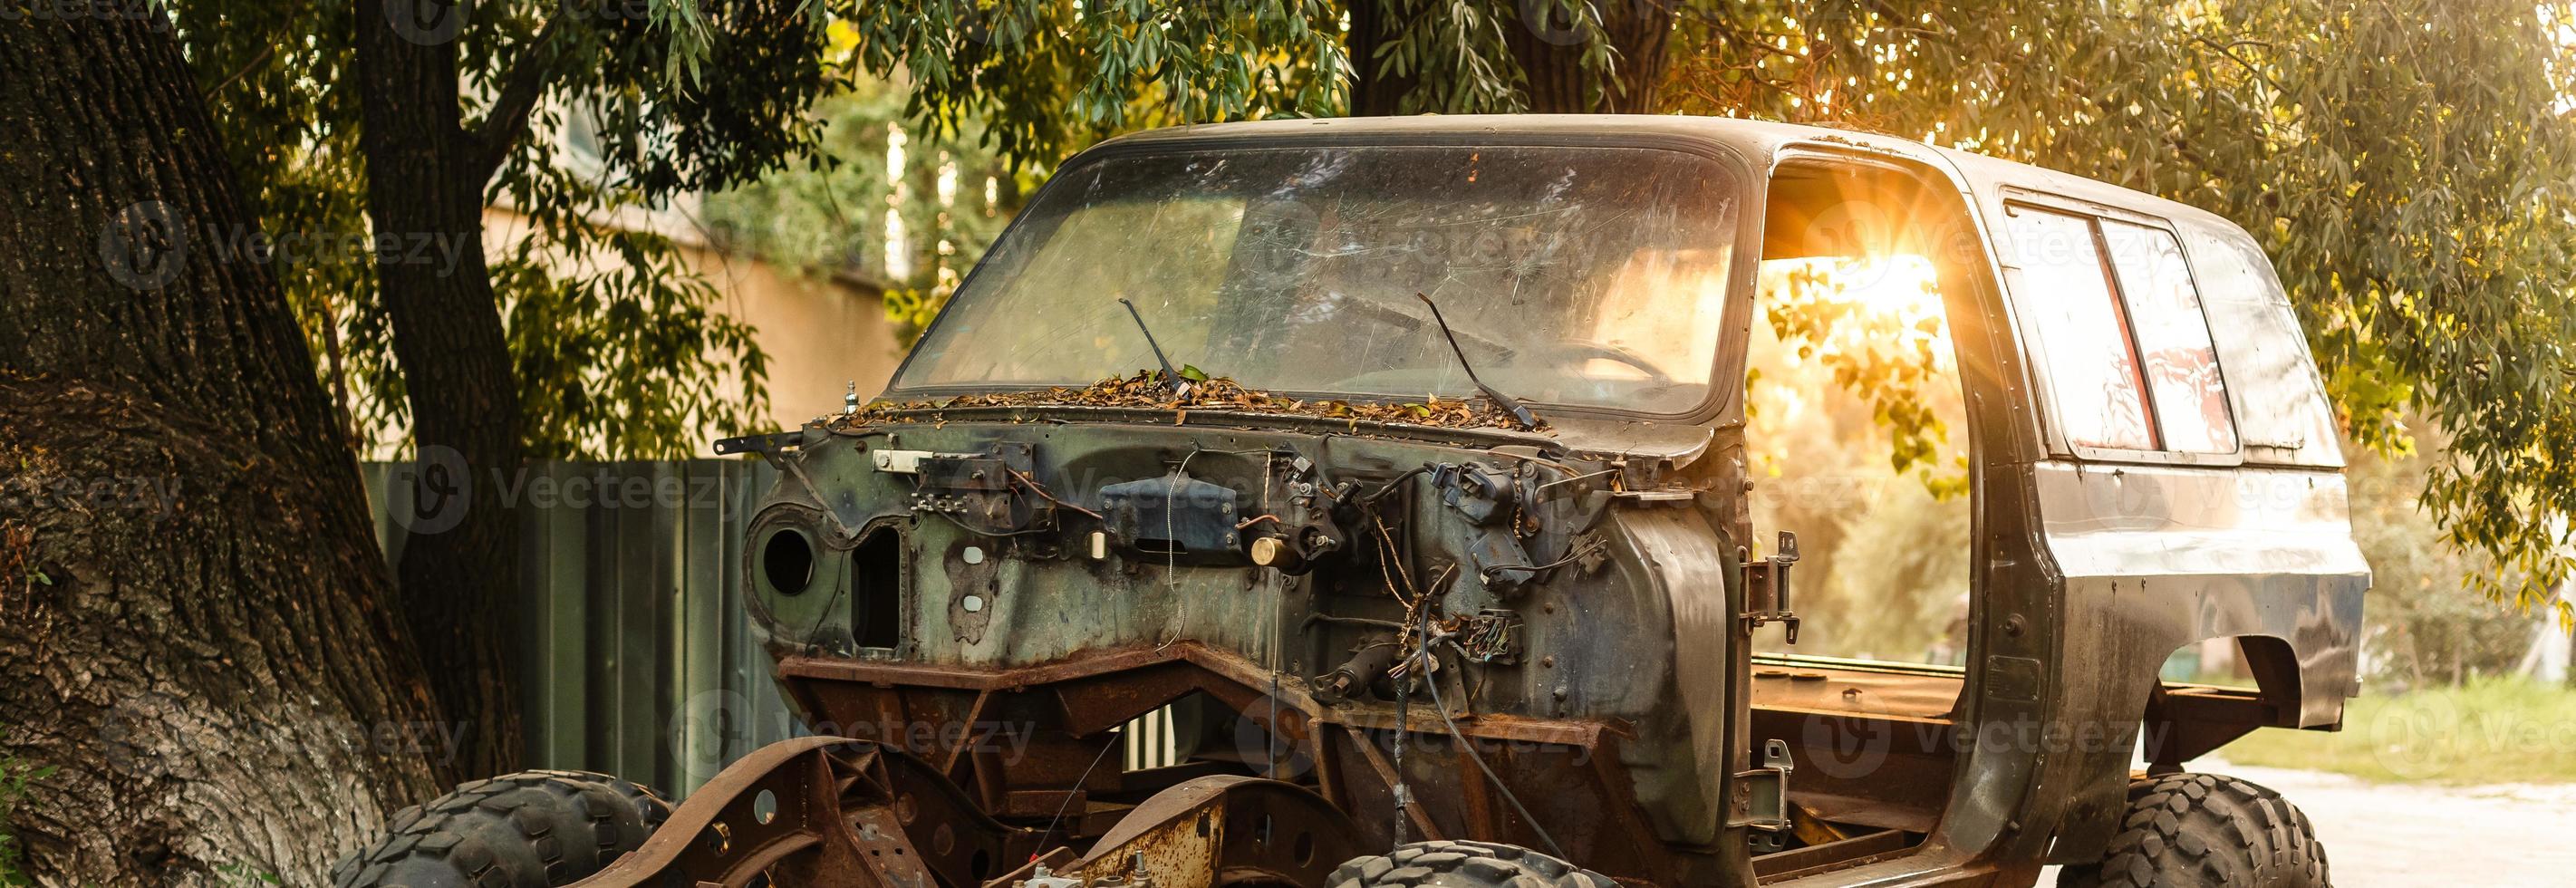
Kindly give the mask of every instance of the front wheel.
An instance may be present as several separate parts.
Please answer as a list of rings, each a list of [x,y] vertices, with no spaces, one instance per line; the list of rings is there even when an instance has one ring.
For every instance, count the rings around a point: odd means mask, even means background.
[[[2221,775],[2178,773],[2134,781],[2121,832],[2113,838],[2102,863],[2065,869],[2058,883],[2065,888],[2330,888],[2326,856],[2306,815],[2275,792],[2252,783]]]
[[[1419,842],[1402,846],[1388,855],[1358,857],[1339,866],[1327,882],[1335,888],[1617,888],[1611,879],[1548,855],[1510,844],[1460,840]]]
[[[530,771],[469,783],[424,805],[405,809],[387,822],[388,836],[334,866],[331,883],[338,888],[524,888],[569,885],[637,847],[670,815],[670,805],[645,787],[606,775],[571,771]]]

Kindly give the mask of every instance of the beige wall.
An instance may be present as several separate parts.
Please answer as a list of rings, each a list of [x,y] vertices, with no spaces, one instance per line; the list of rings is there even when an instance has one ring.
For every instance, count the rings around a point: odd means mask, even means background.
[[[629,211],[614,223],[663,232],[683,244],[684,261],[706,277],[720,293],[717,309],[751,326],[762,349],[767,353],[768,424],[757,431],[791,430],[821,414],[840,411],[849,385],[854,382],[863,403],[881,391],[904,353],[876,292],[842,281],[793,274],[759,261],[706,248],[703,239],[671,213],[640,214]],[[485,212],[486,238],[494,254],[527,235],[525,218],[495,207]],[[727,392],[738,396],[742,386],[737,378],[726,381]]]
[[[690,264],[710,279],[723,294],[723,311],[753,327],[770,360],[767,377],[773,430],[792,429],[821,414],[840,411],[851,382],[863,403],[882,390],[904,353],[877,293],[841,281],[797,276],[761,262],[698,248],[688,249]]]

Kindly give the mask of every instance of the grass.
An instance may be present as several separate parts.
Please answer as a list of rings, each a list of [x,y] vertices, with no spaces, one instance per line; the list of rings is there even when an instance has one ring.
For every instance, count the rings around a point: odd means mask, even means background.
[[[2333,733],[2263,729],[2229,745],[2215,755],[2236,764],[2336,772],[2378,782],[2421,782],[2451,784],[2576,782],[2576,692],[2563,685],[2502,678],[2478,680],[2462,687],[2429,689],[2400,695],[2367,695],[2347,702],[2344,731]]]
[[[0,756],[0,888],[15,888],[32,883],[20,869],[20,849],[9,827],[11,817],[33,783],[43,780],[55,771],[50,767],[39,767],[15,758]]]

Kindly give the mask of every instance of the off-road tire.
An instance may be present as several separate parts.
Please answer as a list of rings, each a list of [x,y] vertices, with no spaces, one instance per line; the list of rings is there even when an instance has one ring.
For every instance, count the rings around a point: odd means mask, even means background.
[[[2064,888],[2202,888],[2207,885],[2253,888],[2330,888],[2326,854],[2305,814],[2278,794],[2264,787],[2223,775],[2178,773],[2133,781],[2123,828],[2111,841],[2102,863],[2064,869],[2058,884]]]
[[[602,774],[551,770],[523,772],[466,784],[426,804],[403,809],[388,822],[387,837],[335,865],[331,874],[335,888],[557,888],[592,874],[639,845],[670,815],[670,805],[645,787]]]
[[[1437,888],[1618,888],[1611,879],[1540,852],[1509,844],[1473,841],[1430,841],[1403,845],[1387,855],[1358,857],[1339,866],[1327,882],[1335,888],[1405,888],[1409,886],[1433,886]]]

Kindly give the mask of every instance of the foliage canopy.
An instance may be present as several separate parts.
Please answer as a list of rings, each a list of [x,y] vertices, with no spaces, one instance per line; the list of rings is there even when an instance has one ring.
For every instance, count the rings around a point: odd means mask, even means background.
[[[688,216],[696,194],[756,178],[811,145],[816,130],[803,112],[820,91],[823,17],[808,4],[779,0],[720,4],[594,0],[556,4],[433,4],[418,12],[396,2],[250,4],[172,0],[171,17],[204,94],[220,110],[228,156],[270,244],[269,255],[364,453],[397,447],[407,429],[407,389],[377,279],[377,237],[370,232],[367,158],[359,137],[367,77],[355,35],[384,16],[405,41],[454,49],[457,99],[471,137],[487,137],[497,171],[477,189],[513,226],[484,233],[490,276],[509,341],[527,457],[675,456],[698,451],[707,429],[746,427],[763,415],[765,359],[750,329],[715,309],[716,291],[686,263]],[[432,239],[414,254],[423,261],[448,262],[462,246]],[[744,397],[723,396],[727,379],[739,381]]]

